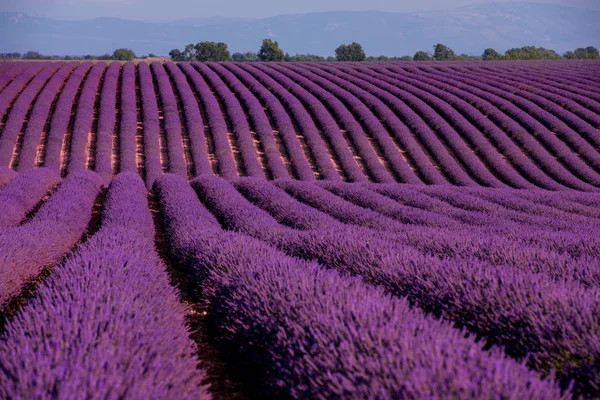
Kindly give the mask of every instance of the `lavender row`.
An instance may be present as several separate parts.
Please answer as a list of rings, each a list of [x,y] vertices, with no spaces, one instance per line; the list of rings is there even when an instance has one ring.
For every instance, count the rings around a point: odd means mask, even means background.
[[[491,92],[500,95],[514,104],[526,113],[537,120],[564,142],[588,164],[597,171],[600,163],[600,155],[586,140],[593,141],[596,134],[594,127],[584,127],[576,132],[567,125],[559,117],[564,118],[563,109],[546,100],[542,99],[538,96],[522,91],[517,91],[513,93],[514,90],[511,85],[503,82],[499,82],[488,77],[489,74],[473,73],[465,74],[457,71],[456,75],[468,78],[481,83],[492,86]],[[583,176],[590,182],[595,184],[599,181],[600,177],[588,171],[589,176]]]
[[[477,106],[514,141],[518,143],[525,152],[536,162],[559,184],[581,190],[590,190],[592,187],[579,179],[564,165],[556,158],[555,154],[547,149],[525,128],[521,125],[522,120],[505,107],[507,102],[478,88],[465,85],[462,81],[455,80],[453,74],[443,73],[438,71],[432,72],[428,70],[415,75],[419,77],[424,74],[434,80],[439,81],[443,77],[446,82],[454,87],[453,93]]]
[[[19,95],[13,105],[1,132],[0,137],[0,165],[10,166],[18,139],[23,130],[24,121],[34,101],[46,83],[63,65],[59,63],[47,67],[41,70],[29,83]]]
[[[31,66],[33,64],[25,63],[10,63],[9,67],[3,70],[0,76],[0,91],[4,90],[4,88],[8,85],[25,69]]]
[[[94,65],[86,78],[80,95],[77,102],[77,109],[70,139],[70,142],[66,148],[68,152],[68,158],[66,172],[73,173],[87,168],[88,153],[90,156],[93,150],[91,144],[92,138],[91,134],[97,94],[99,89],[102,78],[106,69],[106,63],[100,62]]]
[[[267,178],[273,179],[284,178],[289,178],[289,174],[285,165],[282,159],[283,155],[280,152],[274,137],[272,128],[264,110],[262,106],[258,100],[238,78],[220,64],[216,63],[212,63],[208,65],[219,75],[222,80],[233,93],[240,98],[240,102],[244,106],[246,115],[248,116],[260,141],[260,146],[264,153],[267,169]],[[240,120],[241,127],[244,128],[244,120]],[[237,121],[233,121],[234,125]]]
[[[142,62],[137,65],[142,107],[143,135],[143,147],[145,176],[146,186],[151,187],[154,182],[163,172],[163,163],[168,166],[168,160],[162,160],[160,140],[160,128],[158,107],[153,79],[149,66],[146,62]]]
[[[60,176],[49,170],[44,168],[40,168],[21,173],[5,185],[0,188],[0,209],[2,212],[0,215],[0,229],[17,225],[26,217],[27,213],[33,209],[52,188],[60,182]]]
[[[210,135],[213,147],[211,150],[216,156],[218,173],[223,177],[227,179],[232,179],[238,176],[238,170],[231,146],[228,139],[227,127],[218,102],[214,95],[203,78],[194,67],[187,63],[180,63],[180,67],[192,83],[193,88],[200,99],[205,113],[210,131]]]
[[[235,143],[240,155],[245,175],[250,176],[261,177],[265,176],[250,134],[250,130],[246,115],[237,98],[233,95],[231,91],[215,72],[202,63],[193,63],[194,67],[200,72],[205,80],[210,86],[219,100],[224,106],[224,112],[232,128],[232,132],[235,137]]]
[[[261,139],[265,144],[266,149],[271,141],[269,137],[276,130],[282,142],[284,150],[293,170],[293,175],[299,179],[304,180],[315,180],[315,175],[308,162],[307,158],[312,156],[309,149],[306,157],[300,143],[296,135],[295,130],[292,120],[279,101],[270,91],[266,90],[264,86],[250,74],[233,63],[227,64],[215,64],[214,68],[218,71],[229,71],[232,75],[240,83],[235,86],[239,87],[240,93],[244,93],[248,90],[249,95],[244,95],[243,99],[246,99],[246,106],[254,110],[257,106],[263,108],[263,103],[265,109],[262,113],[258,112],[250,112],[251,117],[256,119],[254,123],[260,131],[264,130],[265,139]],[[267,119],[267,114],[271,117],[272,123],[271,132],[267,133],[267,124],[271,125],[268,119],[263,122],[263,116]],[[274,177],[276,173],[272,173]]]
[[[523,156],[523,151],[496,125],[486,117],[486,110],[480,110],[482,102],[474,96],[463,99],[456,94],[459,90],[438,80],[431,79],[425,76],[421,76],[417,79],[413,79],[409,74],[406,74],[402,71],[397,70],[394,77],[405,81],[416,87],[425,87],[428,92],[435,95],[449,104],[453,105],[469,122],[489,139],[510,161],[523,177],[538,186],[550,189],[561,189],[561,186],[544,174],[535,163],[528,158]],[[524,187],[531,186],[531,184],[521,182],[519,186]],[[377,69],[376,71],[385,75],[385,70]]]
[[[307,144],[308,150],[314,161],[314,167],[323,179],[337,180],[341,179],[330,157],[326,144],[320,135],[311,116],[297,98],[288,91],[278,82],[263,72],[241,63],[230,66],[238,76],[246,80],[255,94],[262,97],[268,108],[273,110],[272,115],[288,145],[297,141],[294,124],[291,120],[291,116],[298,128],[298,133],[302,135]],[[301,153],[297,150],[293,153],[290,149],[290,156],[294,155],[299,158]],[[293,147],[298,149],[300,145]]]
[[[63,143],[71,121],[71,115],[74,105],[75,98],[83,81],[92,67],[93,63],[87,62],[77,67],[68,80],[61,92],[50,121],[50,128],[45,146],[43,162],[43,166],[59,173],[61,172],[61,165],[63,156],[67,156],[63,152]],[[65,144],[66,151],[68,149]]]
[[[137,122],[136,74],[135,64],[128,62],[123,65],[121,76],[120,116],[119,135],[119,171],[124,172],[138,172],[137,161],[137,149],[136,144]]]
[[[104,77],[101,92],[96,138],[95,154],[94,159],[96,165],[90,166],[108,182],[113,174],[113,138],[115,130],[116,118],[117,90],[121,66],[117,61],[109,64]]]
[[[194,176],[211,172],[211,165],[208,157],[207,142],[204,132],[204,122],[196,99],[185,76],[175,63],[169,62],[163,64],[173,80],[182,104],[186,127],[186,131],[190,144],[190,151],[194,167]]]
[[[47,68],[53,68],[53,63],[33,63],[19,73],[0,93],[0,120],[3,120],[8,112],[11,105],[19,94],[37,74]]]
[[[564,388],[574,379],[576,392],[596,395],[600,377],[600,371],[595,362],[600,356],[600,333],[595,322],[600,304],[600,291],[585,288],[571,281],[556,282],[552,278],[502,266],[491,268],[488,264],[470,260],[443,260],[425,255],[389,240],[387,235],[365,235],[364,230],[331,228],[302,232],[284,228],[271,216],[249,203],[226,182],[216,177],[200,177],[191,182],[205,206],[214,213],[225,228],[243,232],[266,241],[291,255],[316,260],[328,267],[359,275],[368,282],[384,288],[394,295],[407,297],[425,311],[452,321],[487,339],[489,343],[505,346],[506,353],[518,359],[529,355],[528,365],[544,376],[555,370]]]
[[[166,143],[168,154],[168,171],[182,176],[187,177],[187,166],[184,154],[182,129],[178,106],[169,77],[166,72],[162,64],[158,62],[151,62],[151,68],[158,87],[158,92],[160,96],[161,106],[164,119],[164,127],[166,134]]]
[[[366,181],[367,179],[350,150],[349,144],[340,131],[340,127],[329,113],[321,101],[308,91],[280,72],[272,68],[262,65],[252,66],[274,79],[285,88],[286,91],[297,98],[303,105],[306,111],[308,111],[319,125],[330,147],[331,146],[333,155],[336,159],[346,177],[351,181]]]
[[[7,167],[1,167],[0,165],[0,187],[4,186],[17,176],[16,172],[13,170]]]
[[[144,398],[151,393],[153,397],[185,399],[211,399],[202,383],[204,373],[196,368],[195,350],[184,321],[184,311],[174,288],[170,286],[164,265],[154,249],[154,224],[147,202],[147,191],[141,178],[132,174],[121,174],[114,179],[110,186],[104,208],[101,229],[60,266],[55,267],[51,276],[41,284],[35,295],[7,327],[0,346],[0,356],[3,366],[0,373],[0,395],[7,398],[58,397],[77,395],[89,398]]]
[[[389,166],[388,168],[392,171],[395,179],[401,182],[420,183],[420,180],[405,160],[382,123],[368,107],[359,99],[350,92],[343,89],[338,85],[335,77],[324,75],[322,71],[311,68],[307,65],[302,65],[302,68],[294,66],[285,66],[299,73],[333,94],[343,102],[348,111],[351,110],[365,127],[364,131],[369,133],[380,150],[382,157]],[[348,121],[352,126],[352,120]]]
[[[548,131],[549,130],[527,112],[534,112],[530,109],[526,112],[512,104],[506,97],[504,90],[499,90],[486,83],[480,83],[472,78],[468,78],[460,77],[458,73],[439,72],[435,75],[446,77],[466,85],[462,88],[474,94],[473,88],[477,90],[477,94],[492,103],[496,108],[504,113],[517,122],[533,135],[543,146],[549,149],[568,170],[578,178],[578,182],[570,179],[566,183],[579,190],[593,190],[593,186],[587,183],[598,184],[598,177],[596,173],[580,159],[562,142]]]
[[[506,359],[496,350],[483,352],[483,345],[450,326],[412,309],[406,300],[393,298],[356,280],[325,270],[318,264],[288,257],[266,245],[240,234],[222,231],[213,216],[201,206],[186,182],[165,175],[156,186],[174,256],[203,289],[202,296],[207,306],[207,320],[216,330],[220,343],[237,367],[243,369],[246,384],[261,396],[302,398],[309,397],[335,398],[340,397],[415,398],[435,396],[469,398],[494,397],[560,398],[561,394],[552,383],[541,381],[521,365]]]
[[[57,190],[28,223],[22,226],[4,229],[0,233],[0,311],[5,308],[10,298],[18,294],[23,284],[37,276],[43,268],[59,262],[62,257],[73,248],[81,238],[90,220],[94,203],[102,182],[97,174],[87,171],[81,171],[66,178]]]
[[[24,172],[35,167],[36,159],[44,130],[53,104],[65,82],[78,65],[77,63],[68,63],[53,75],[39,95],[34,105],[26,125],[22,145],[18,154],[18,162],[16,167],[18,171]]]
[[[291,79],[318,99],[323,105],[325,110],[329,112],[334,117],[340,128],[347,132],[348,138],[348,145],[356,148],[356,152],[364,165],[367,173],[374,180],[378,182],[388,183],[395,182],[395,180],[379,159],[365,132],[362,127],[354,117],[345,104],[336,97],[339,93],[335,85],[329,86],[327,82],[322,81],[318,78],[310,75],[307,78],[306,73],[298,73],[298,70],[292,67],[285,68],[279,65],[272,64],[272,68]]]
[[[303,67],[335,84],[338,92],[342,93],[341,88],[346,92],[343,96],[349,104],[353,104],[362,115],[361,119],[369,128],[380,144],[382,151],[386,154],[386,158],[403,182],[412,183],[419,183],[421,178],[428,183],[447,183],[440,172],[436,170],[431,161],[408,130],[408,129],[393,112],[390,108],[385,105],[379,98],[338,76],[337,70],[325,66],[313,67],[309,64],[304,64]],[[393,151],[396,147],[394,139],[398,142],[403,154],[398,154],[398,151]],[[385,128],[392,132],[391,138]],[[409,161],[403,160],[405,156]]]

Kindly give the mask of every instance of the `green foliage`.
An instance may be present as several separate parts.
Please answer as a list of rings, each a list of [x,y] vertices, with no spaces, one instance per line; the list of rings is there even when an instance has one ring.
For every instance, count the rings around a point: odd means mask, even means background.
[[[455,53],[452,49],[445,45],[439,43],[433,46],[434,49],[433,58],[438,61],[455,60],[457,57]]]
[[[29,51],[24,54],[23,54],[22,58],[25,59],[32,60],[36,60],[47,59],[47,57],[43,56],[40,52],[36,51]]]
[[[426,52],[422,51],[417,51],[413,57],[413,60],[416,61],[429,61],[432,59],[430,54]]]
[[[189,43],[191,44],[186,45],[183,52],[182,51],[183,61],[192,61],[196,59],[196,51],[195,46],[193,43]]]
[[[169,52],[169,55],[172,61],[185,61],[183,54],[179,49],[174,49]]]
[[[584,48],[578,48],[573,51],[567,51],[563,56],[564,58],[569,59],[596,59],[600,58],[598,48],[591,46]]]
[[[494,49],[492,48],[486,48],[483,53],[482,55],[482,59],[485,60],[499,60],[503,59],[503,56]]]
[[[562,57],[553,50],[542,48],[544,47],[526,46],[519,48],[513,48],[506,51],[503,57],[508,60],[522,60],[545,59],[559,59]]]
[[[310,54],[297,54],[292,56],[287,53],[286,52],[284,59],[285,61],[290,62],[322,62],[326,61],[326,57],[318,55]]]
[[[264,39],[261,47],[258,53],[258,59],[261,61],[283,61],[285,57],[284,50],[280,49],[279,45],[277,41],[273,41],[270,39]]]
[[[19,59],[22,57],[20,52],[10,52],[8,53],[0,53],[0,59]]]
[[[195,60],[203,62],[216,62],[227,61],[231,60],[231,56],[226,43],[220,42],[203,41],[198,43],[194,46],[195,52]]]
[[[134,52],[130,49],[125,48],[121,48],[116,50],[113,52],[112,58],[116,60],[128,61],[132,60],[137,57],[136,56]]]
[[[237,53],[233,53],[232,57],[233,61],[240,62],[254,62],[259,61],[258,56],[258,54],[254,52],[248,52],[244,53],[236,52]]]
[[[366,55],[361,45],[357,42],[353,42],[348,45],[341,45],[335,49],[335,56],[337,61],[366,61]]]

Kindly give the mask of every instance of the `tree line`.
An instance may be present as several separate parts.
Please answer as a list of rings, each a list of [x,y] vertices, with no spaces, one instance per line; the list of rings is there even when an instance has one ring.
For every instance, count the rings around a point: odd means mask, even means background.
[[[443,44],[439,43],[433,46],[433,52],[418,51],[412,56],[393,57],[383,56],[367,56],[360,43],[354,42],[338,46],[334,51],[335,55],[326,57],[313,54],[301,54],[291,55],[282,50],[278,42],[271,39],[264,39],[258,52],[238,52],[231,54],[226,43],[222,42],[202,41],[195,44],[189,44],[182,50],[174,49],[169,52],[170,58],[174,61],[194,61],[207,62],[234,61],[238,62],[269,61],[316,61],[320,62],[329,61],[434,61],[489,60],[523,60],[546,59],[600,59],[599,51],[596,47],[590,46],[565,52],[562,56],[555,51],[541,47],[529,46],[507,49],[503,55],[492,48],[485,49],[481,56],[473,56],[465,54],[456,54],[454,50]],[[35,51],[30,51],[23,54],[17,52],[7,53],[0,53],[0,59],[47,60],[113,60],[128,61],[138,58],[144,59],[158,56],[151,53],[146,56],[137,57],[131,49],[121,48],[110,54],[96,56],[92,55],[78,56],[48,56]]]

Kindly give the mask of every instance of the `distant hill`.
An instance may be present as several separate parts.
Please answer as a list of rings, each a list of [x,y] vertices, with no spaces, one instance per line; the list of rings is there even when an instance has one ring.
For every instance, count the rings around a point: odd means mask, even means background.
[[[15,13],[0,13],[0,52],[37,50],[45,54],[67,54],[78,55],[111,53],[115,48],[130,47],[138,54],[167,54],[170,49],[184,47],[187,43],[205,40],[225,41],[232,51],[256,51],[262,39],[270,36],[279,41],[284,50],[291,54],[304,53],[331,55],[338,44],[359,41],[369,55],[411,55],[418,50],[430,50],[435,43],[441,42],[450,46],[458,53],[479,54],[487,47],[493,47],[500,51],[525,45],[543,46],[562,52],[574,48],[600,44],[600,11],[546,4],[512,2],[486,4],[462,7],[452,11],[437,11],[417,13],[394,13],[374,11],[360,12],[324,12],[295,15],[283,15],[261,19],[207,18],[191,18],[175,22],[143,22],[104,17],[85,21],[63,21]]]

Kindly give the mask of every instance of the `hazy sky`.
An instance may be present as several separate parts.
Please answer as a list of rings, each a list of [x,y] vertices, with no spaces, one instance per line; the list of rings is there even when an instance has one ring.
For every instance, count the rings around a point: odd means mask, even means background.
[[[0,0],[0,11],[22,12],[60,19],[88,19],[103,16],[107,16],[141,20],[167,20],[219,16],[256,18],[289,13],[302,13],[335,10],[374,10],[400,12],[435,10],[445,10],[464,5],[491,2],[486,0],[359,0],[204,0]],[[537,0],[538,3],[550,3],[600,9],[600,0]]]

